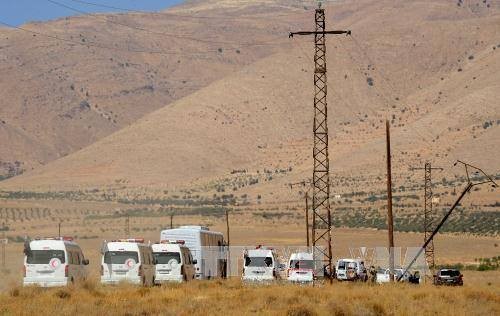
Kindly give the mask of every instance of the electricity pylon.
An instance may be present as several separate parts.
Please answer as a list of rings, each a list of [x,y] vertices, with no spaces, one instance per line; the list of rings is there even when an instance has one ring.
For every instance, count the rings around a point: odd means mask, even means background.
[[[433,222],[436,216],[433,211],[433,201],[432,178],[432,170],[443,170],[443,168],[437,167],[432,167],[430,162],[425,162],[424,168],[411,168],[411,170],[425,170],[424,181],[424,243],[432,233],[433,229]],[[435,266],[435,259],[434,242],[435,241],[431,240],[425,249],[425,259],[430,271],[432,276],[434,274]]]
[[[320,3],[318,8],[315,11],[315,31],[306,31],[292,32],[288,35],[291,39],[294,35],[314,35],[315,43],[315,53],[314,60],[315,64],[314,79],[314,122],[313,126],[314,138],[313,158],[314,162],[313,177],[312,207],[313,213],[313,227],[314,227],[312,239],[313,251],[313,255],[316,261],[318,253],[322,258],[324,264],[320,268],[323,272],[327,272],[331,279],[333,275],[332,258],[332,243],[330,199],[329,161],[328,148],[327,105],[327,93],[326,38],[326,34],[351,34],[351,31],[325,31],[325,12]],[[315,270],[319,270],[317,266]]]

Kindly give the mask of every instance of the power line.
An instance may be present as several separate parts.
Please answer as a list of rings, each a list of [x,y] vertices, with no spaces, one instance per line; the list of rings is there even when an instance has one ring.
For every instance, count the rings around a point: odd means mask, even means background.
[[[277,45],[281,44],[273,41],[265,42],[245,43],[233,42],[229,41],[211,40],[205,40],[188,36],[184,36],[170,33],[161,32],[141,27],[131,25],[115,21],[105,16],[96,15],[88,11],[81,10],[76,8],[57,1],[51,0],[45,0],[48,2],[61,7],[65,8],[74,12],[82,14],[103,21],[117,25],[135,30],[146,32],[151,34],[160,35],[168,37],[198,42],[208,44],[224,44],[236,46],[240,47],[257,46]]]
[[[84,46],[88,48],[91,47],[131,53],[142,53],[164,55],[193,55],[209,53],[213,52],[217,52],[217,50],[212,50],[193,52],[168,51],[160,50],[156,51],[152,50],[136,49],[126,49],[110,46],[104,45],[100,43],[87,41],[85,42],[81,42],[53,35],[31,30],[21,27],[12,25],[8,23],[4,22],[0,20],[0,24],[1,24],[10,28],[19,30],[33,34],[38,35],[72,44],[77,45]]]
[[[181,18],[194,19],[199,19],[232,20],[236,20],[241,21],[239,20],[249,19],[253,20],[254,18],[250,17],[232,16],[209,16],[197,15],[195,16],[179,14],[168,12],[146,11],[108,5],[94,2],[79,0],[68,0],[77,3],[97,7],[115,10],[133,13],[148,14],[177,17]],[[288,16],[287,14],[277,15],[273,14],[273,17],[285,16],[284,17]]]

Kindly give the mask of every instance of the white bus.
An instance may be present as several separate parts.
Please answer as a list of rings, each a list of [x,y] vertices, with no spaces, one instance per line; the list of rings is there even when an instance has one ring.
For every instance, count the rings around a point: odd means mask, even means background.
[[[41,238],[26,242],[24,248],[25,257],[24,258],[24,277],[23,282],[24,286],[31,285],[37,285],[42,287],[63,286],[86,279],[88,274],[87,267],[89,261],[85,259],[81,248],[75,243],[71,237],[55,237],[53,238]]]
[[[210,231],[207,227],[199,226],[181,226],[178,228],[162,230],[160,238],[161,241],[174,240],[183,240],[191,252],[193,258],[196,262],[195,267],[195,275],[196,279],[207,279],[221,277],[226,277],[226,269],[227,259],[223,233]]]

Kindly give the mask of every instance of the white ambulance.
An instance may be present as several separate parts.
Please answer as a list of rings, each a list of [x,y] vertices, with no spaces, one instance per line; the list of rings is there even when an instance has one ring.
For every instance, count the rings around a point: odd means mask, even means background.
[[[280,265],[272,248],[262,247],[264,246],[259,246],[255,249],[245,250],[244,255],[244,264],[242,280],[245,282],[270,282],[279,279],[280,277],[279,271]]]
[[[287,280],[291,282],[300,283],[308,283],[313,282],[315,276],[314,271],[315,266],[312,253],[292,253],[289,262],[287,272]]]
[[[64,286],[86,279],[88,274],[87,267],[89,261],[85,258],[81,249],[73,240],[71,237],[56,237],[52,238],[40,238],[30,241],[26,241],[24,248],[24,275],[23,286],[34,285],[43,287]]]
[[[160,240],[184,240],[186,245],[189,249],[196,263],[194,264],[196,271],[195,277],[198,279],[208,279],[220,277],[226,277],[227,254],[223,234],[219,232],[211,231],[207,227],[201,226],[182,226],[172,229],[168,229],[161,231]]]
[[[106,284],[116,284],[120,282],[127,282],[146,286],[150,286],[154,285],[155,271],[154,259],[151,246],[144,243],[144,239],[121,239],[112,241],[104,241],[101,251],[102,255],[101,270],[101,283]]]
[[[182,240],[166,240],[152,245],[153,255],[155,259],[156,269],[155,283],[159,284],[172,281],[179,282],[192,281],[195,277],[195,269],[194,264],[198,263],[194,258],[193,260],[190,250],[185,246],[185,242]]]

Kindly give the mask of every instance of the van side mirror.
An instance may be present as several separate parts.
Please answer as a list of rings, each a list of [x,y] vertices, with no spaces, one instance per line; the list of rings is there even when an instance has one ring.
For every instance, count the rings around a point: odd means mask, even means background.
[[[89,259],[85,259],[82,261],[83,265],[89,265]]]
[[[193,259],[192,263],[195,264],[197,264],[197,259]]]

